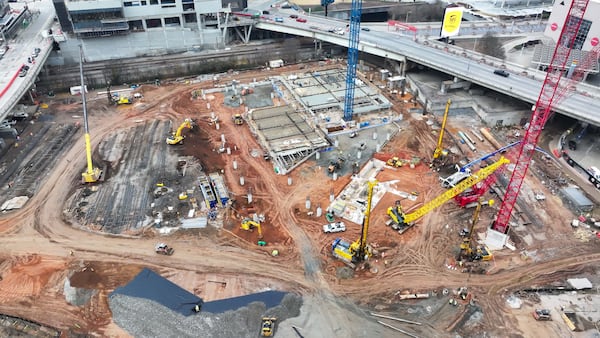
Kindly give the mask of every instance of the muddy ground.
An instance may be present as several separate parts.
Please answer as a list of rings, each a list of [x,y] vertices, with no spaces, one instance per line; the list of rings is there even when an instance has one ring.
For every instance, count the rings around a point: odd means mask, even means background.
[[[79,181],[85,165],[80,106],[59,96],[47,102],[50,106],[31,124],[24,125],[19,147],[11,147],[2,158],[6,168],[18,157],[23,168],[35,160],[39,162],[27,177],[35,177],[29,202],[22,209],[6,213],[0,220],[4,251],[0,255],[0,312],[39,323],[67,334],[90,333],[100,336],[124,336],[128,333],[113,322],[106,295],[129,281],[144,267],[149,267],[187,290],[211,301],[273,288],[305,296],[305,314],[280,324],[282,336],[293,335],[291,326],[302,326],[306,337],[328,332],[366,338],[365,321],[380,336],[395,337],[397,332],[376,323],[369,310],[426,323],[422,328],[388,322],[421,336],[507,336],[553,336],[551,325],[542,326],[527,314],[517,322],[505,303],[506,297],[519,288],[548,283],[579,274],[594,276],[599,261],[598,244],[591,236],[576,235],[567,224],[573,216],[537,177],[529,174],[521,197],[528,212],[540,220],[531,226],[515,226],[510,237],[518,249],[495,251],[493,261],[478,263],[478,274],[465,274],[453,263],[461,240],[457,232],[470,224],[474,209],[460,209],[452,200],[421,218],[414,227],[400,235],[387,226],[386,208],[400,198],[388,193],[372,211],[368,240],[380,253],[348,279],[345,265],[331,256],[330,249],[334,235],[321,232],[326,219],[310,213],[318,205],[327,207],[332,190],[336,196],[351,179],[347,174],[334,181],[324,168],[309,160],[287,176],[275,175],[272,165],[252,150],[261,148],[248,128],[231,123],[231,115],[243,112],[243,107],[226,107],[223,95],[215,92],[204,100],[191,94],[198,89],[213,87],[216,83],[188,81],[157,86],[145,85],[138,90],[145,96],[130,106],[108,106],[102,97],[90,99],[90,126],[96,164],[110,169],[106,182],[95,187],[89,196],[105,196],[88,202],[86,206],[116,197],[131,204],[126,210],[116,207],[88,219],[72,211],[82,190]],[[430,169],[427,162],[437,142],[437,131],[426,121],[431,117],[409,113],[403,99],[390,94],[395,110],[403,115],[399,131],[375,157],[418,156],[424,160],[415,167],[386,168],[376,176],[379,181],[398,180],[394,188],[418,195],[415,201],[401,200],[404,209],[410,212],[443,192],[438,173]],[[152,218],[148,210],[153,198],[148,196],[158,181],[170,176],[173,188],[172,202],[184,216],[190,204],[176,200],[177,193],[194,185],[193,172],[200,171],[221,173],[236,203],[220,210],[218,218],[205,229],[181,230],[165,236],[147,220]],[[30,141],[31,149],[44,149],[45,142],[34,138],[44,130],[59,130],[78,128],[72,137],[65,135],[54,149],[56,155],[45,160],[22,152]],[[257,233],[241,230],[239,221],[255,213],[266,216],[262,231],[268,246],[256,246]],[[71,286],[95,291],[84,305],[67,304],[63,293],[65,278],[70,278]],[[197,126],[185,131],[186,139],[182,146],[167,147],[163,139],[186,118],[195,119]],[[497,212],[498,205],[483,208],[475,233],[483,234]],[[448,122],[448,132],[453,133],[479,122],[475,116],[462,116]],[[121,137],[119,154],[112,164],[98,146]],[[176,181],[179,158],[195,158],[199,166]],[[227,83],[234,78],[242,83],[267,73],[222,74],[218,83]],[[153,250],[156,241],[166,241],[177,250],[173,257],[157,256]],[[93,225],[124,216],[131,217],[114,232]],[[453,307],[448,302],[460,287],[467,287],[469,298]],[[353,241],[360,236],[360,225],[347,223],[349,229],[340,236]],[[402,300],[403,296],[418,293],[430,295],[426,300]],[[477,157],[462,145],[444,144],[465,151],[459,157]],[[232,154],[218,152],[224,134]],[[546,201],[536,201],[531,191],[546,191]],[[220,119],[219,129],[210,121],[212,111]],[[494,147],[483,142],[478,151],[489,152]],[[305,208],[307,195],[311,200],[311,211]],[[535,171],[553,166],[536,164]],[[51,141],[57,134],[42,133]],[[248,203],[247,192],[252,191],[253,201]],[[321,319],[314,313],[329,313]],[[500,139],[510,131],[499,131]]]

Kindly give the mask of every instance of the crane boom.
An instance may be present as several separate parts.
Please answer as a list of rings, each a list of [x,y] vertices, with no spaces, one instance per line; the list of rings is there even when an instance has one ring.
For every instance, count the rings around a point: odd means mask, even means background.
[[[409,214],[404,215],[403,219],[403,223],[411,223],[438,207],[442,205],[462,192],[485,179],[492,174],[503,165],[511,162],[508,159],[502,156],[499,160],[488,166],[481,169],[459,183],[455,186],[449,189],[417,210]]]
[[[567,68],[567,63],[578,34],[589,0],[573,0],[568,11],[550,63],[537,101],[533,109],[533,113],[527,129],[519,148],[515,168],[512,173],[506,192],[495,221],[492,225],[492,229],[504,234],[508,232],[510,218],[529,167],[540,135],[544,126],[554,107],[565,95],[569,88],[561,90],[561,81]],[[570,78],[583,76],[583,70],[576,67]]]
[[[448,99],[445,109],[444,115],[443,116],[441,128],[438,140],[438,142],[433,154],[433,159],[437,159],[441,156],[443,151],[442,146],[444,133],[445,131],[445,127],[451,102],[451,101],[452,100]]]
[[[80,51],[80,71],[81,91],[83,111],[84,123],[84,136],[85,142],[86,160],[87,164],[86,171],[82,175],[82,183],[93,183],[99,180],[101,176],[102,172],[99,168],[93,166],[92,157],[91,138],[89,132],[88,118],[87,113],[86,90],[83,73],[83,52],[82,45],[79,45]]]

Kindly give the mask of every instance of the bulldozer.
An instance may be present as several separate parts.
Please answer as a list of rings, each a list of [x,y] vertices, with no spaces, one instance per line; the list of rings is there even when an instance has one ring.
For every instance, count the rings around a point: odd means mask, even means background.
[[[189,119],[185,119],[183,123],[178,127],[177,131],[170,136],[166,138],[166,143],[170,145],[181,144],[183,144],[184,137],[182,134],[182,130],[185,128],[191,129],[192,127],[192,120],[188,118]]]
[[[116,100],[117,105],[130,104],[132,104],[132,101],[130,97],[126,96],[120,96],[117,101]]]
[[[261,332],[261,336],[265,337],[269,337],[273,336],[275,321],[278,319],[274,317],[263,317],[262,319]]]
[[[405,162],[405,160],[401,159],[398,157],[393,157],[388,160],[387,159],[386,165],[397,168],[403,166]]]
[[[168,246],[167,244],[163,243],[157,243],[155,247],[155,251],[158,255],[159,254],[170,256],[174,253],[174,249]]]
[[[244,121],[241,114],[234,114],[236,115],[232,116],[232,119],[235,125],[241,125],[245,122]]]

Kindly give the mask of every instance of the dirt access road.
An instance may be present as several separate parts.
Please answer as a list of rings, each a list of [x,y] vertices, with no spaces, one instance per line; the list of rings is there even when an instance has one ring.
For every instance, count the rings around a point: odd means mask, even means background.
[[[323,169],[307,163],[291,174],[294,183],[288,186],[286,177],[275,175],[270,164],[259,157],[250,156],[250,150],[259,148],[248,129],[228,123],[231,111],[221,105],[219,113],[223,123],[220,131],[203,124],[199,127],[206,133],[194,140],[192,133],[181,151],[185,154],[201,144],[205,165],[211,170],[223,169],[230,189],[241,201],[250,187],[256,201],[253,209],[266,214],[268,226],[264,230],[275,234],[268,248],[260,248],[251,243],[251,234],[238,231],[239,214],[225,217],[222,231],[179,233],[167,239],[177,251],[173,257],[156,256],[152,249],[157,240],[156,235],[150,231],[134,237],[109,236],[82,230],[64,221],[63,203],[72,192],[73,186],[84,167],[82,143],[75,144],[61,158],[24,209],[2,216],[0,223],[4,250],[1,254],[0,312],[29,319],[67,331],[95,333],[104,336],[122,336],[127,334],[111,322],[106,296],[115,287],[125,284],[144,266],[153,268],[191,291],[205,290],[201,295],[210,300],[256,291],[267,286],[311,296],[314,300],[306,305],[314,315],[304,322],[307,336],[319,336],[329,329],[332,336],[342,333],[358,337],[373,320],[357,311],[357,304],[369,308],[383,309],[405,315],[394,296],[400,291],[414,292],[469,287],[484,315],[480,323],[465,334],[487,333],[501,337],[507,332],[521,332],[525,336],[532,336],[526,327],[513,320],[504,303],[506,293],[516,288],[545,283],[598,266],[600,259],[595,243],[581,244],[559,225],[549,224],[543,246],[549,248],[572,248],[571,252],[558,252],[534,264],[499,252],[489,275],[468,275],[445,267],[445,262],[457,245],[456,227],[448,227],[448,216],[469,219],[451,207],[443,207],[425,216],[416,228],[399,237],[383,225],[385,202],[372,211],[374,219],[370,237],[380,247],[386,247],[387,259],[373,261],[379,272],[358,271],[353,279],[337,279],[336,272],[342,265],[329,256],[329,246],[333,237],[324,235],[320,229],[323,221],[307,215],[304,205],[307,196],[316,196],[314,203],[326,205],[330,190],[338,193],[347,182],[347,177],[332,182]],[[96,144],[116,130],[133,126],[141,120],[166,119],[180,121],[191,115],[202,123],[208,115],[205,102],[190,102],[190,91],[202,85],[180,84],[151,89],[152,95],[145,94],[145,104],[100,111],[100,115],[92,115],[92,143]],[[423,121],[408,115],[404,134],[391,142],[386,150],[403,149],[414,152],[433,149],[436,137],[428,132]],[[422,168],[412,172],[402,167],[397,171],[390,170],[391,177],[400,177],[405,191],[421,191],[417,205],[437,195],[441,190],[434,175]],[[102,290],[87,304],[80,307],[67,304],[61,291],[64,277],[94,269],[89,281],[82,278],[80,286]],[[448,331],[461,316],[456,310],[443,308],[423,320],[428,326],[416,332],[426,336],[449,336]],[[208,291],[207,280],[231,280],[235,277],[247,280],[226,295]],[[222,133],[237,149],[230,157],[216,154]],[[231,169],[235,159],[247,182],[243,187],[238,184],[239,173]],[[372,331],[386,337],[396,336],[393,331],[376,326]],[[548,212],[561,209],[559,201],[550,198]],[[352,239],[361,231],[356,226],[343,236]],[[416,131],[422,146],[417,146],[409,133],[411,129]],[[61,108],[61,118],[68,119],[73,113]],[[274,247],[281,252],[277,258],[268,254]],[[211,104],[218,105],[222,97],[215,95]],[[251,208],[240,201],[240,210]]]

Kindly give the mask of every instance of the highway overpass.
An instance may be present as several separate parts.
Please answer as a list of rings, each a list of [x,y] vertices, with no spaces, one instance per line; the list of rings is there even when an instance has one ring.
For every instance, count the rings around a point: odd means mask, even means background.
[[[543,73],[530,69],[525,70],[520,66],[507,64],[501,60],[479,54],[473,54],[460,48],[445,45],[418,37],[405,37],[391,32],[370,30],[360,32],[360,40],[358,49],[363,52],[403,62],[410,61],[446,73],[532,104],[537,102],[543,80]],[[327,32],[330,27],[345,27],[344,22],[315,16],[302,16],[307,18],[308,22],[301,23],[281,14],[284,19],[283,23],[273,21],[271,17],[261,20],[255,24],[256,28],[311,38],[343,46],[348,46],[348,36]],[[596,125],[600,125],[600,101],[595,96],[600,96],[596,87],[587,86],[582,84],[578,86],[578,91],[569,94],[559,105],[555,107],[555,111],[573,118]],[[512,74],[507,78],[498,76],[492,73],[496,68],[505,68]]]

